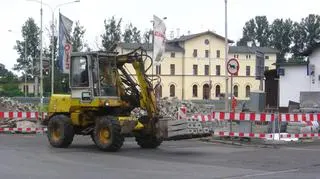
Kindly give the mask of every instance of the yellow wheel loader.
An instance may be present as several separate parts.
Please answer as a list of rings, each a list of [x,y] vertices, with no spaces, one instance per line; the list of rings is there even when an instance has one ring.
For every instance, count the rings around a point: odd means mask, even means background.
[[[152,61],[150,56],[148,56],[145,50],[139,48],[129,53],[122,55],[116,53],[100,52],[76,52],[71,54],[69,83],[70,83],[71,94],[67,95],[57,94],[52,94],[49,104],[48,113],[46,120],[47,130],[47,135],[49,142],[53,147],[62,148],[68,147],[72,142],[75,135],[90,135],[93,141],[98,148],[105,151],[118,151],[122,146],[124,141],[124,137],[130,135],[134,136],[139,146],[143,148],[157,148],[161,143],[165,137],[165,124],[161,124],[155,91],[152,84],[152,79],[147,75],[146,71],[151,67],[152,63],[148,66],[146,60]],[[135,116],[130,112],[137,108],[141,115]],[[134,75],[130,72],[129,68],[133,69]]]

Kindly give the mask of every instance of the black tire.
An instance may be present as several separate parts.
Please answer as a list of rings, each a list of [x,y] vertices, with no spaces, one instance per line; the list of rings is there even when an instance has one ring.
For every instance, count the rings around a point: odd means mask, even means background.
[[[100,150],[112,152],[116,152],[117,151],[122,147],[124,142],[124,138],[122,134],[121,133],[121,128],[120,124],[118,120],[111,116],[105,116],[98,119],[97,119],[93,134],[93,140],[94,142]],[[107,136],[103,133],[108,133]]]
[[[135,139],[138,145],[142,148],[148,149],[152,149],[156,148],[160,146],[162,142],[162,140],[153,135],[151,135],[143,134],[141,131],[140,133],[136,133],[135,135]]]
[[[49,120],[47,128],[48,129],[47,134],[48,139],[51,146],[58,148],[65,148],[69,147],[73,140],[75,134],[74,129],[71,122],[70,118],[65,115],[57,115],[55,116],[54,116]]]

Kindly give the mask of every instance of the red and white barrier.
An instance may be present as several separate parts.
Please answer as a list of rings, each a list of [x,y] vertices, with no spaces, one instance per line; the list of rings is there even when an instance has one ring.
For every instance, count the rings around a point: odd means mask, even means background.
[[[42,113],[42,120],[47,114],[47,113],[31,112],[14,112],[10,111],[12,112],[0,112],[0,119],[39,119],[39,116],[40,118]]]
[[[262,113],[246,113],[242,112],[238,113],[228,112],[212,112],[212,114],[196,114],[191,117],[194,119],[204,122],[208,121],[221,120],[221,121],[226,120],[250,121],[265,122],[269,122],[274,121],[277,117],[280,121],[293,122],[305,122],[316,121],[320,121],[320,113],[312,114],[314,113],[306,114],[282,114]]]
[[[0,128],[0,133],[7,132],[21,132],[25,133],[40,132],[46,132],[47,130],[47,128]]]
[[[235,132],[222,132],[224,131],[220,132],[214,135],[217,135],[223,137],[229,136],[234,137],[243,137],[258,138],[264,139],[265,138],[272,138],[272,134],[258,133],[251,133]]]
[[[273,134],[259,133],[252,133],[234,132],[222,132],[224,131],[216,133],[214,135],[222,137],[229,137],[227,136],[234,137],[244,137],[253,138],[268,139],[272,139],[274,135],[279,138],[277,133]],[[286,134],[281,133],[283,134],[280,134],[280,138],[284,139],[297,138],[313,138],[315,137],[320,138],[320,133],[314,133],[296,134],[290,134],[284,133]]]

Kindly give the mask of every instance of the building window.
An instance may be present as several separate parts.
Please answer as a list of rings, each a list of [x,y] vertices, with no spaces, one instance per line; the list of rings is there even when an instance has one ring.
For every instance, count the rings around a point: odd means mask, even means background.
[[[217,85],[215,89],[215,96],[218,97],[220,96],[220,92],[221,88],[220,90],[220,85]]]
[[[246,97],[249,97],[250,95],[250,87],[251,86],[247,85],[245,90],[246,92]]]
[[[238,97],[238,86],[236,84],[233,88],[233,91],[235,92],[233,92],[235,97]]]
[[[193,85],[193,89],[192,87],[193,91],[192,89],[193,95],[193,97],[197,97],[198,95],[198,86],[197,85]]]
[[[219,58],[220,58],[220,50],[217,50],[216,53],[216,57]]]
[[[173,85],[170,85],[170,97],[175,97],[175,85],[171,84]]]
[[[268,71],[269,69],[269,67],[267,66],[265,66],[265,71]]]
[[[193,57],[197,57],[198,56],[197,53],[197,49],[194,49],[193,53]]]
[[[265,56],[265,59],[269,59],[269,56]]]
[[[220,67],[221,69],[220,65],[216,65],[216,76],[220,76]]]
[[[205,75],[209,75],[209,65],[205,65]]]
[[[250,76],[250,66],[246,66],[246,76]]]
[[[209,58],[209,50],[205,50],[205,57],[208,58]]]
[[[209,99],[210,95],[210,89],[208,84],[204,84],[203,87],[203,99]]]
[[[251,59],[251,55],[249,53],[247,56],[246,54],[246,59]]]
[[[156,68],[156,74],[159,75],[161,74],[161,65],[157,65]]]
[[[198,75],[198,65],[193,65],[193,75]]]
[[[171,52],[170,56],[171,58],[175,58],[175,52]]]
[[[175,64],[170,64],[170,73],[171,75],[175,75]]]
[[[239,56],[238,54],[234,54],[234,58],[237,58],[238,60]]]

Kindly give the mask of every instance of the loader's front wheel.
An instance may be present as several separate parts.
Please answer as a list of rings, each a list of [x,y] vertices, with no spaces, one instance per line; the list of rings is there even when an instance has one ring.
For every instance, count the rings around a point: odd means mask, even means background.
[[[58,115],[54,116],[49,120],[47,129],[48,129],[47,135],[49,142],[53,147],[60,148],[67,148],[72,142],[75,134],[70,118],[65,115]]]
[[[156,148],[161,145],[162,141],[162,140],[157,138],[156,136],[152,135],[145,134],[141,132],[140,132],[136,134],[135,137],[137,143],[141,148],[152,149]]]
[[[122,147],[124,140],[124,138],[121,133],[121,127],[119,121],[114,118],[114,117],[109,116],[105,116],[98,119],[97,118],[96,124],[93,135],[93,140],[100,150],[113,152],[117,151]]]

